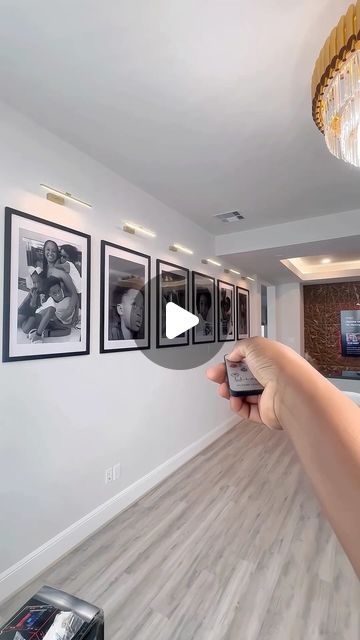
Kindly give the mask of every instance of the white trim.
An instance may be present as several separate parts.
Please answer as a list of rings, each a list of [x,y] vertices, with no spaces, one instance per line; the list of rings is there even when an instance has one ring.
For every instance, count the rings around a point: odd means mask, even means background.
[[[0,574],[0,603],[21,588],[75,547],[139,499],[150,490],[233,427],[239,422],[239,416],[233,416],[204,436],[184,449],[161,465],[110,499],[39,547],[22,559]]]

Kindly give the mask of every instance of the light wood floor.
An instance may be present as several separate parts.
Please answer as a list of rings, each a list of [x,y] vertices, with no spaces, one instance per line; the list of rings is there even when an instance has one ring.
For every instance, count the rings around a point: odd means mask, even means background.
[[[285,435],[244,422],[224,436],[67,556],[0,608],[0,616],[4,620],[41,585],[48,584],[82,597],[104,608],[107,640],[317,640],[360,640],[360,586],[348,562],[322,514]]]

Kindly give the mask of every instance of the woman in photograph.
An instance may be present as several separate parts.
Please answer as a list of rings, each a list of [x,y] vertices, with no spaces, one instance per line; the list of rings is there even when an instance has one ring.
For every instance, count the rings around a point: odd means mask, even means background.
[[[79,297],[79,290],[81,282],[79,273],[74,265],[71,265],[79,277],[80,285],[77,277],[72,275],[69,263],[63,259],[60,250],[56,242],[52,240],[46,240],[43,249],[43,274],[45,288],[49,279],[54,278],[60,281],[63,294],[66,299],[70,298],[75,301],[75,310],[71,317],[71,326],[76,326],[78,322],[80,298]],[[51,337],[59,334],[59,327],[55,326],[55,321],[47,324],[48,334]],[[73,294],[75,289],[76,295]],[[70,329],[68,325],[67,330]]]
[[[116,286],[112,294],[112,304],[109,311],[109,340],[131,340],[143,338],[144,299],[142,291],[134,288],[130,286]]]
[[[64,258],[56,242],[52,240],[45,240],[43,251],[43,271],[44,277],[52,276],[61,279],[70,292],[72,288],[69,282],[70,278],[78,294],[81,292],[81,279],[78,271],[73,263]],[[70,245],[63,245],[62,249],[65,247],[70,247]]]
[[[60,260],[56,264],[57,268],[63,270],[69,274],[80,297],[81,291],[81,275],[76,265],[78,261],[78,250],[73,245],[65,244],[60,247]]]

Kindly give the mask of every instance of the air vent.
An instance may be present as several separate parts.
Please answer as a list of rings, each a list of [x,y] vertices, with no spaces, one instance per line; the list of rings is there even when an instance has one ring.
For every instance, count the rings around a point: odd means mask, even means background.
[[[220,221],[224,223],[231,223],[245,219],[244,218],[244,217],[240,212],[236,211],[232,211],[232,212],[216,214],[214,217]]]

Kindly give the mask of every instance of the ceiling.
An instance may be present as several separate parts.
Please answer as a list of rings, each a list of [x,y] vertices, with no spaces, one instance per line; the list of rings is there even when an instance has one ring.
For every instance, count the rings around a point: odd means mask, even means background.
[[[299,2],[284,0],[170,0],[75,0],[0,0],[0,98],[215,234],[225,233],[358,208],[360,199],[359,171],[331,157],[311,118],[310,82],[314,61],[330,30],[347,7],[349,0],[303,0]],[[245,221],[227,225],[213,219],[214,214],[235,209],[245,214]]]
[[[332,281],[340,279],[360,279],[360,235],[338,239],[327,240],[246,252],[230,254],[221,257],[240,271],[244,275],[250,275],[257,274],[261,280],[270,284],[279,284],[293,282],[327,280]],[[329,266],[320,263],[324,257],[333,259]],[[291,264],[287,266],[282,261],[288,262],[293,261],[294,272]]]
[[[324,264],[322,260],[330,260],[330,264],[334,265],[360,261],[360,241],[358,244],[358,250],[345,252],[334,252],[330,254],[322,255],[300,257],[298,258],[306,269],[310,269]],[[342,238],[341,241],[339,239],[338,244],[342,243]],[[353,239],[351,239],[351,243],[353,243]]]

